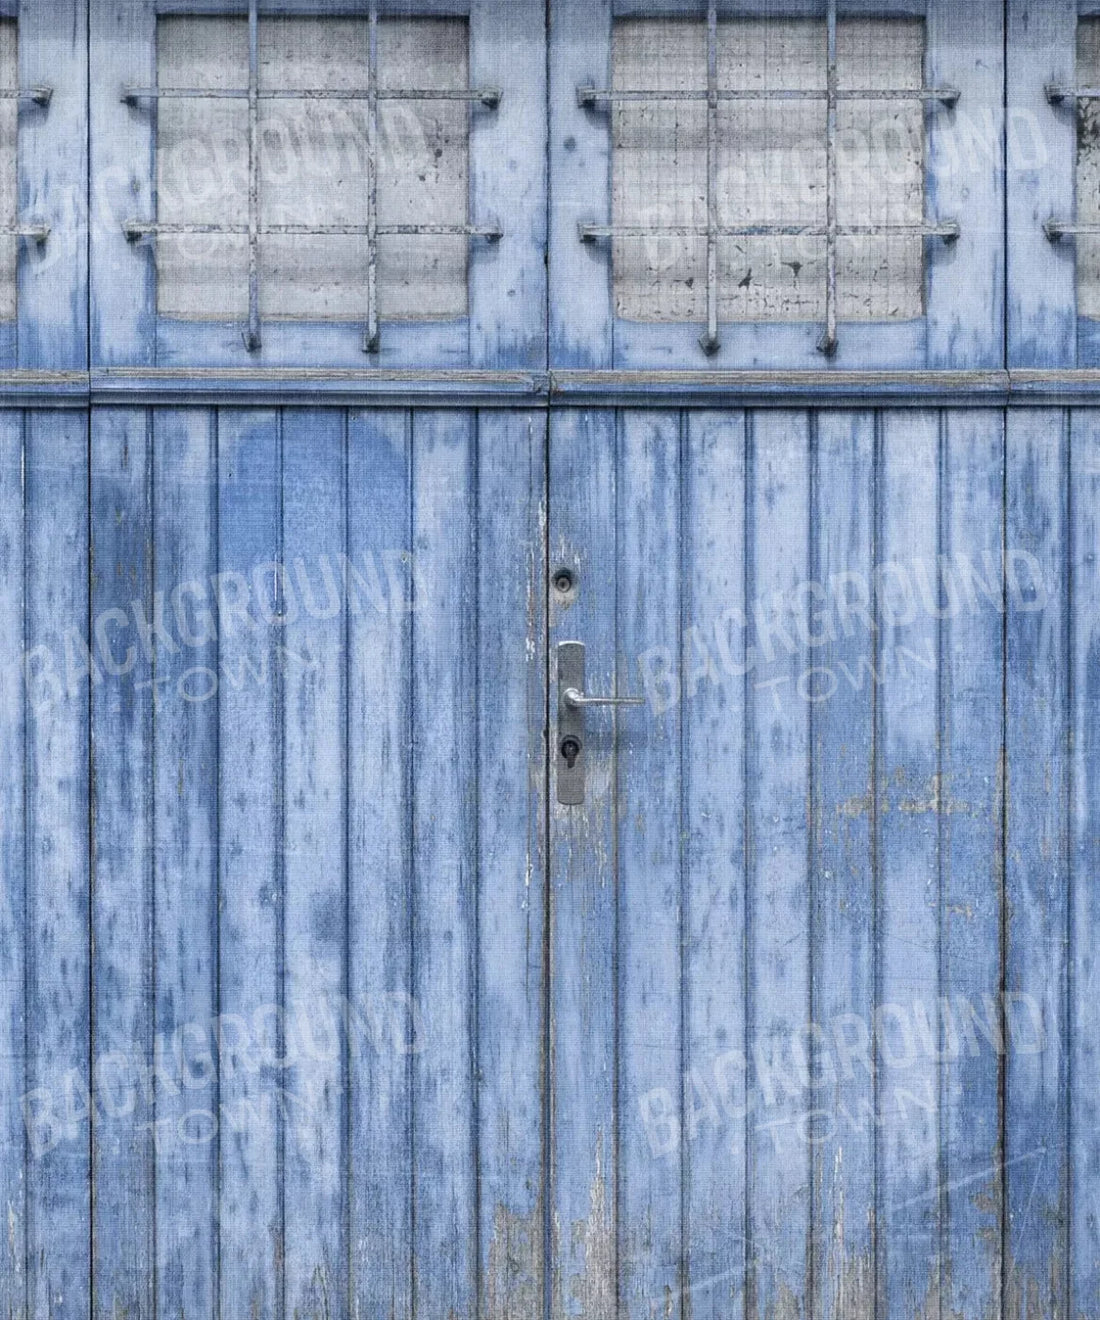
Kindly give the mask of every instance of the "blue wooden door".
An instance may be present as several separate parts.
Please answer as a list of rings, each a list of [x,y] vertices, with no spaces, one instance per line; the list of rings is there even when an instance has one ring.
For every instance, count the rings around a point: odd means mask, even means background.
[[[1100,1316],[1095,945],[1097,573],[1100,33],[1094,0],[737,0],[96,0],[0,2],[0,886],[0,1311],[10,1319],[251,1320],[884,1320],[1056,1320]],[[584,644],[588,694],[641,697],[641,705],[583,710],[583,746],[566,752],[558,664],[563,642]],[[579,754],[584,792],[562,792]]]

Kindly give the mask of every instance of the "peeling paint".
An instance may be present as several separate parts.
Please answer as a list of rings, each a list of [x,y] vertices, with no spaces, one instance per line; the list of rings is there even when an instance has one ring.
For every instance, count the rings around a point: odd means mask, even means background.
[[[566,1281],[561,1270],[554,1271],[552,1310],[553,1320],[563,1320],[567,1317],[582,1317],[586,1320],[615,1316],[616,1310],[616,1258],[614,1228],[608,1205],[606,1181],[603,1166],[603,1132],[598,1135],[595,1156],[595,1175],[591,1187],[588,1217],[571,1224],[569,1229],[574,1259],[583,1259],[583,1273],[571,1277]],[[561,1249],[562,1229],[556,1215],[553,1230],[555,1257],[559,1262],[565,1259]]]
[[[827,1278],[832,1304],[832,1314],[835,1320],[861,1320],[875,1315],[875,1271],[873,1254],[869,1251],[849,1253],[846,1231],[846,1210],[843,1180],[841,1176],[843,1164],[843,1147],[837,1147],[834,1164],[833,1220]]]
[[[485,1304],[485,1320],[511,1320],[515,1317],[537,1316],[542,1308],[543,1253],[542,1248],[542,1209],[540,1203],[529,1213],[517,1213],[502,1205],[496,1207],[491,1241],[489,1245],[487,1285]]]
[[[1011,1261],[1006,1271],[1006,1289],[1004,1301],[1004,1320],[1063,1320],[1065,1313],[1058,1302],[1064,1291],[1065,1259],[1056,1256],[1050,1260],[1048,1277],[1044,1281],[1024,1271]]]

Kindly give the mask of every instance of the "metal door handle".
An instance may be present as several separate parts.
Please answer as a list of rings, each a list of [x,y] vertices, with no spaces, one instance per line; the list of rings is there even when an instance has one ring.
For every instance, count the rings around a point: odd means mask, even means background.
[[[574,687],[566,687],[561,694],[561,701],[568,707],[575,709],[598,706],[639,706],[645,704],[645,699],[641,697],[602,697],[586,695]]]
[[[631,707],[645,705],[643,697],[595,696],[585,694],[585,647],[581,642],[570,641],[559,644],[557,649],[558,671],[558,735],[556,755],[557,787],[558,801],[564,805],[582,805],[585,797],[585,710],[590,707]]]

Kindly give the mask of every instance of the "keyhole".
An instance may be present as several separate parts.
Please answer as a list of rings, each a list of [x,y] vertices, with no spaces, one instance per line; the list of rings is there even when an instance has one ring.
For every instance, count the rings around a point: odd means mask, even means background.
[[[575,763],[580,753],[581,747],[579,741],[573,737],[566,737],[561,744],[561,753],[566,762],[567,767],[570,769],[574,768]]]

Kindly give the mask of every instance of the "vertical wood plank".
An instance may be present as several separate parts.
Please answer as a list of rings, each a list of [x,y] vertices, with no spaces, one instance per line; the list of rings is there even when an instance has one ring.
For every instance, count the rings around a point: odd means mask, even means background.
[[[1005,267],[1004,190],[1005,182],[1001,123],[1004,113],[1004,16],[1002,0],[975,0],[963,6],[948,0],[933,0],[928,6],[928,50],[926,75],[930,85],[966,88],[956,108],[926,107],[928,214],[932,220],[956,219],[961,227],[958,239],[949,246],[927,241],[927,368],[958,368],[1001,367],[1004,355],[1004,273]]]
[[[470,365],[486,368],[543,368],[546,363],[546,200],[547,178],[546,131],[546,14],[544,0],[470,0],[470,86],[508,87],[495,112],[472,110],[470,148],[470,213],[477,223],[501,222],[502,238],[493,244],[470,244]]]
[[[676,704],[659,713],[651,707],[621,710],[616,717],[598,709],[588,712],[587,725],[611,725],[618,747],[617,879],[619,896],[619,927],[616,951],[619,1005],[620,1255],[620,1305],[624,1316],[649,1316],[658,1305],[669,1318],[682,1314],[682,1153],[679,1141],[654,1157],[641,1115],[655,1090],[679,1094],[682,1083],[681,772],[680,705]],[[659,643],[675,647],[680,634],[680,480],[681,416],[674,412],[624,411],[621,422],[616,520],[619,550],[618,595],[618,690],[625,695],[636,690],[633,659]]]
[[[26,717],[23,680],[25,564],[22,413],[6,410],[0,414],[0,743],[7,751],[0,765],[0,967],[0,1067],[4,1081],[0,1087],[0,1207],[10,1228],[0,1252],[0,1314],[23,1317],[27,1309],[26,1240],[27,1144],[22,1097],[27,1090],[25,960],[26,921],[25,782]]]
[[[411,1014],[411,746],[411,547],[411,418],[406,411],[353,412],[349,417],[347,495],[348,585],[348,786],[349,1016],[356,1025],[349,1035],[351,1315],[411,1320],[412,1228],[411,1065],[419,1041]],[[372,1023],[393,1023],[400,1029],[372,1029]],[[402,569],[395,583],[389,574]]]
[[[285,1187],[286,1314],[306,1320],[321,1320],[346,1306],[348,1293],[346,1060],[343,1031],[347,941],[345,774],[345,615],[339,576],[345,545],[345,420],[343,411],[289,409],[283,415],[283,540],[281,557],[285,570],[286,623],[283,633],[284,814],[286,957],[284,1000],[288,1046]]]
[[[874,414],[822,413],[817,416],[813,484],[814,560],[810,579],[816,584],[813,607],[812,802],[812,1033],[808,1045],[814,1113],[813,1170],[813,1314],[831,1320],[874,1314],[874,1087],[869,1048],[874,1019],[875,920],[873,855],[875,650],[872,604],[875,547]]]
[[[549,307],[550,360],[555,368],[607,368],[613,366],[613,320],[610,249],[606,244],[581,243],[578,231],[580,222],[610,224],[610,138],[607,114],[578,106],[577,86],[609,87],[610,72],[608,59],[612,0],[559,0],[550,9],[550,123],[549,244],[553,294]]]
[[[138,649],[128,634],[134,606],[147,618],[152,611],[151,451],[148,413],[143,409],[95,410],[91,434],[91,612],[96,660],[106,672],[92,692],[92,824],[93,1058],[96,1110],[93,1122],[93,1287],[96,1309],[106,1314],[151,1312],[154,1252],[154,1148],[144,1092],[153,1050],[154,969],[153,964],[152,776],[153,724],[152,688],[133,681]]]
[[[1069,608],[1071,624],[1070,731],[1072,752],[1069,986],[1067,1058],[1070,1082],[1069,1113],[1072,1220],[1070,1226],[1070,1314],[1088,1315],[1100,1309],[1100,1032],[1097,1027],[1096,992],[1098,971],[1097,937],[1100,932],[1100,905],[1095,882],[1100,854],[1100,574],[1096,558],[1100,535],[1100,419],[1093,408],[1073,411],[1069,468]]]
[[[1077,366],[1076,245],[1072,237],[1052,244],[1042,229],[1050,219],[1072,220],[1075,214],[1076,116],[1073,101],[1052,107],[1046,100],[1046,85],[1076,86],[1076,54],[1077,0],[1010,0],[1007,9],[1007,155],[1008,365],[1033,369]]]
[[[682,1130],[685,1190],[685,1312],[695,1320],[737,1320],[745,1314],[745,928],[745,668],[746,654],[745,541],[745,418],[742,412],[688,413],[683,473],[683,623],[676,680],[661,673],[676,651],[655,650],[642,669],[650,702],[682,702],[683,766],[685,1050],[682,1094],[668,1097],[667,1110],[678,1108]],[[674,1135],[676,1124],[660,1129],[661,1108],[652,1105],[651,1132],[657,1143]]]
[[[219,796],[219,1247],[220,1308],[223,1315],[281,1315],[283,1304],[282,1129],[284,1034],[280,1013],[284,939],[279,698],[277,621],[281,608],[268,567],[280,558],[280,427],[275,412],[221,410],[218,417],[218,571],[220,583]]]
[[[89,689],[96,676],[88,658],[88,422],[82,413],[31,412],[27,419],[25,476],[26,504],[26,645],[33,674],[28,689],[26,838],[27,872],[27,1082],[30,1160],[27,1176],[27,1274],[29,1315],[81,1320],[90,1313],[90,1088]]]
[[[1010,1315],[1060,1316],[1069,1314],[1067,1258],[1069,1253],[1068,1076],[1064,1041],[1069,1028],[1067,997],[1070,863],[1067,706],[1070,657],[1067,583],[1069,446],[1068,415],[1062,410],[1022,409],[1008,412],[1006,537],[1007,621],[1006,710],[1006,994],[1042,1016],[1028,1048],[1011,1048],[1005,1060],[1005,1172],[1007,1203],[1006,1311]]]
[[[938,554],[939,420],[934,412],[893,413],[883,416],[876,478],[879,500],[881,585],[877,600],[879,691],[876,743],[878,956],[875,1036],[877,1151],[878,1295],[883,1314],[924,1315],[940,1292],[941,1237],[937,1042],[931,1045],[914,1030],[915,1015],[923,1011],[935,1024],[940,986],[939,785],[939,624],[917,591],[918,573],[934,570]]]
[[[167,624],[167,636],[155,638],[153,659],[143,656],[140,668],[150,675],[156,695],[152,775],[154,805],[155,1003],[159,1079],[154,1108],[156,1156],[156,1263],[157,1313],[168,1316],[216,1315],[218,1070],[216,1050],[217,938],[218,627],[212,578],[217,568],[217,465],[215,416],[209,410],[181,409],[155,412],[152,463],[154,609],[159,599]]]
[[[933,579],[937,606],[943,612],[941,769],[939,799],[943,881],[940,908],[943,949],[942,1009],[941,1150],[944,1226],[944,1311],[983,1318],[1001,1315],[1002,1251],[1001,1046],[1003,725],[1003,534],[1004,427],[1002,414],[975,410],[946,413],[941,500],[943,564]]]
[[[478,579],[478,872],[480,888],[478,966],[480,1313],[490,1320],[542,1314],[545,1285],[543,1151],[544,1124],[545,851],[546,697],[545,414],[486,412],[479,417],[478,508],[495,512],[479,522]]]
[[[550,778],[551,1030],[551,1127],[550,1142],[552,1286],[551,1313],[555,1320],[614,1314],[617,1294],[618,1152],[615,1110],[618,1081],[615,949],[618,910],[615,850],[617,783],[613,726],[592,721],[585,737],[586,801],[582,806],[563,806],[557,801],[554,775]],[[611,692],[616,670],[616,414],[612,411],[562,409],[551,414],[550,460],[549,570],[552,582],[559,568],[573,573],[573,590],[550,590],[550,684],[553,695],[557,686],[556,647],[565,640],[582,640],[587,647],[586,680],[591,692]],[[556,695],[550,704],[550,749],[553,757],[558,744]]]
[[[425,1315],[471,1314],[477,1309],[475,1018],[477,1011],[476,946],[478,916],[477,858],[477,582],[476,428],[470,413],[424,412],[414,418],[413,505],[417,596],[413,625],[413,986],[424,1029],[424,1048],[413,1060],[413,1138],[414,1160],[413,1257],[414,1313]]]
[[[22,243],[19,258],[18,319],[18,363],[20,367],[51,369],[84,369],[88,360],[88,6],[85,0],[44,0],[19,6],[19,44],[20,86],[44,85],[53,88],[49,108],[20,107],[18,201],[21,215],[50,226],[49,238],[40,250],[33,242]]]
[[[747,736],[746,803],[749,857],[747,942],[749,963],[747,1030],[752,1110],[748,1125],[750,1304],[760,1316],[795,1314],[806,1294],[810,1230],[810,1159],[806,1121],[811,1101],[795,1063],[809,1011],[809,889],[810,723],[804,683],[808,661],[803,617],[807,607],[800,589],[809,577],[811,438],[806,414],[776,410],[753,415],[746,540],[750,565],[751,601],[757,619],[759,662],[753,673]],[[758,614],[755,604],[780,613]]]
[[[156,87],[156,0],[104,0],[91,6],[89,34],[92,68],[89,109],[92,222],[92,247],[89,346],[90,361],[101,366],[120,364],[149,365],[156,363],[156,286],[154,254],[149,244],[128,242],[123,227],[127,219],[151,220],[154,216],[153,181],[155,170],[155,115],[148,102],[128,106],[120,97],[123,86]]]

